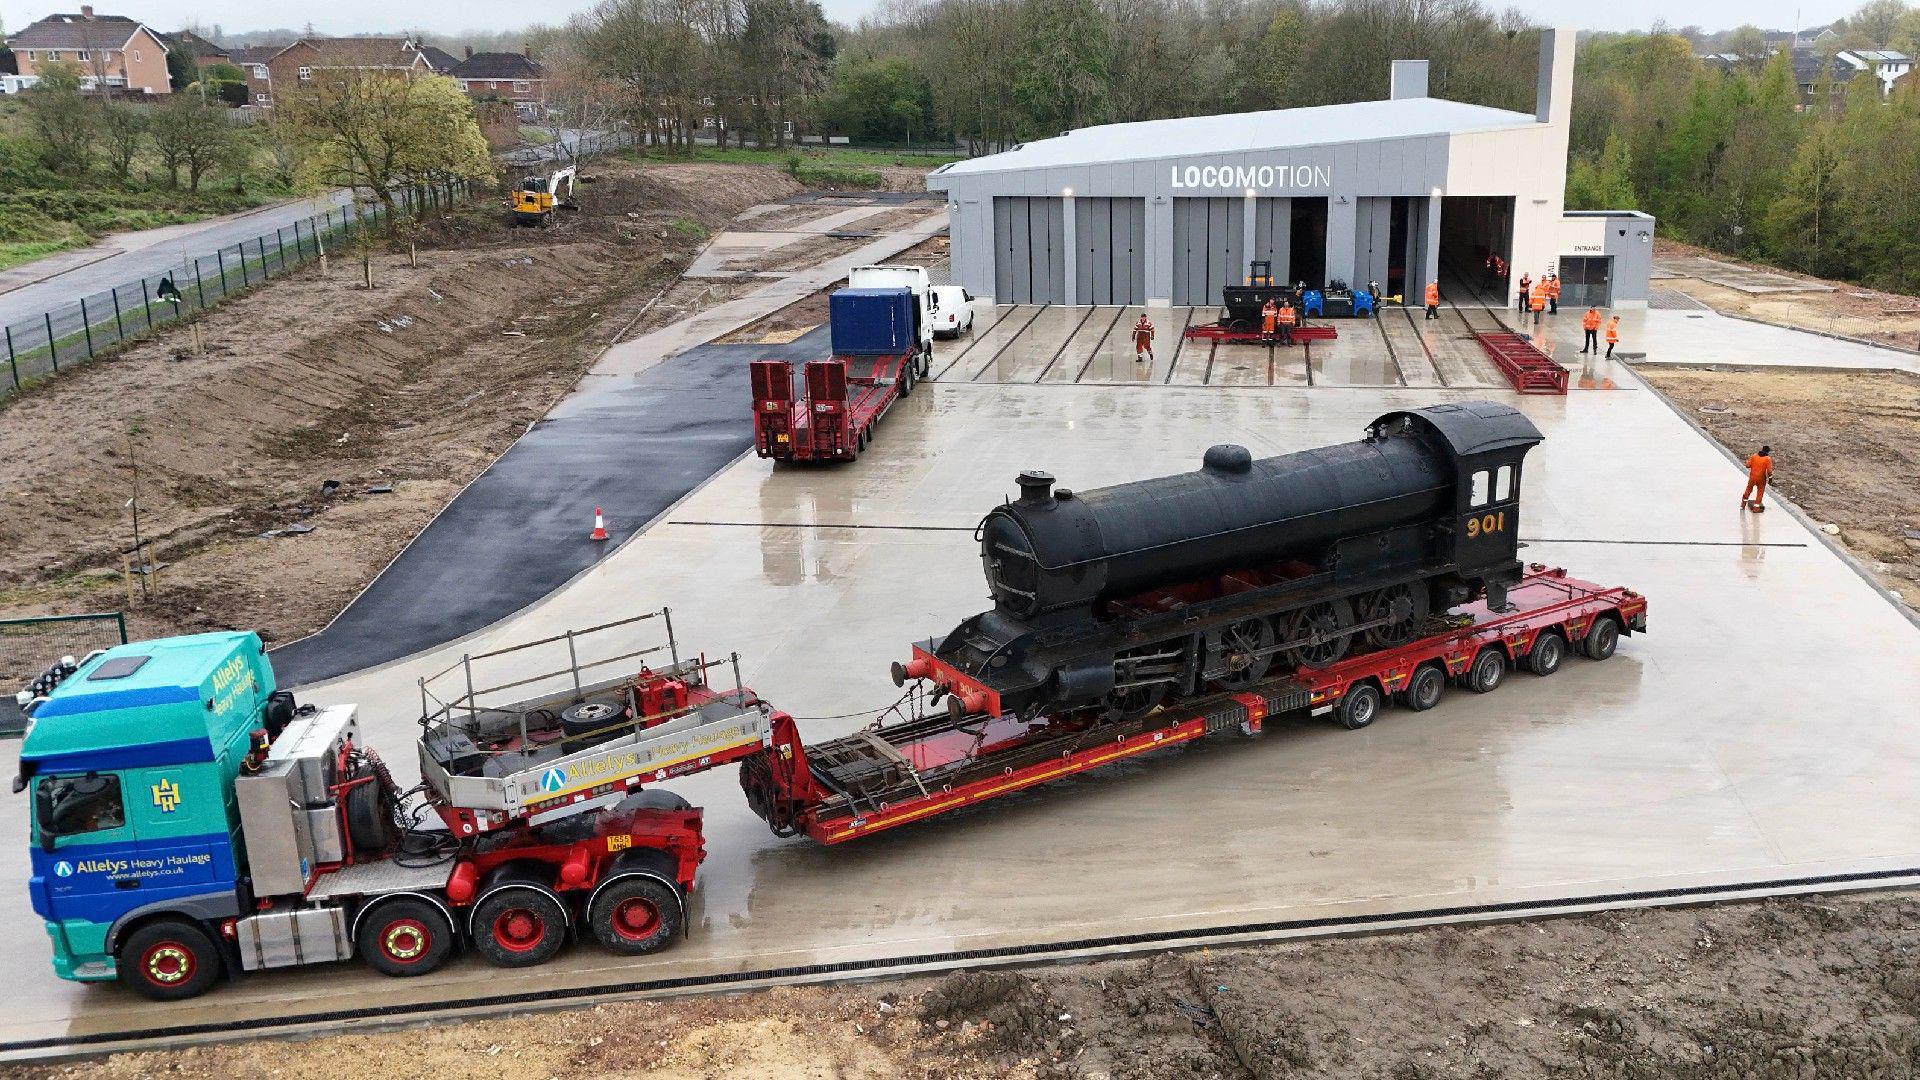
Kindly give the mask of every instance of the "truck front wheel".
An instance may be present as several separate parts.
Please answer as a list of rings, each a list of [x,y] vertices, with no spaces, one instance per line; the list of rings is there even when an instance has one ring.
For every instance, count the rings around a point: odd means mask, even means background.
[[[623,955],[639,955],[664,949],[679,932],[681,917],[680,897],[666,883],[650,877],[629,877],[609,883],[595,899],[589,912],[589,924],[597,940],[608,951]]]
[[[203,930],[190,922],[168,919],[146,924],[130,934],[120,948],[117,963],[119,977],[130,989],[152,1000],[166,1001],[190,998],[205,992],[220,975],[223,964],[214,942]]]
[[[453,930],[442,911],[430,902],[412,897],[401,897],[381,903],[362,922],[356,936],[358,950],[369,966],[389,977],[407,977],[425,975],[437,969],[452,952]]]

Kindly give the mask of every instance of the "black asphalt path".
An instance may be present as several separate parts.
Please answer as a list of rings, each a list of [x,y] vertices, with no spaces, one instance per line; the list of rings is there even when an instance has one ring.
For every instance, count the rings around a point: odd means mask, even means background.
[[[322,632],[273,650],[272,662],[281,686],[305,685],[410,655],[481,629],[552,593],[751,447],[749,362],[759,358],[818,359],[829,354],[828,328],[822,326],[786,346],[703,344],[627,380],[594,380],[539,422],[447,507],[382,574]],[[594,506],[603,507],[611,540],[589,540]]]

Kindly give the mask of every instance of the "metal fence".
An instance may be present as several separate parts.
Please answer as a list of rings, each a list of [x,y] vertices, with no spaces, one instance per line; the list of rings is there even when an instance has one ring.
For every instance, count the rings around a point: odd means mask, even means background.
[[[124,615],[116,611],[90,614],[9,619],[0,620],[0,736],[19,734],[25,723],[14,695],[65,655],[79,659],[96,650],[128,642]]]
[[[380,204],[342,206],[192,259],[165,271],[100,292],[1,328],[5,366],[0,368],[0,396],[16,391],[36,379],[53,374],[220,303],[224,299],[317,259],[347,239],[378,227],[386,213]],[[461,181],[397,190],[398,211],[418,217],[471,195],[471,185]]]

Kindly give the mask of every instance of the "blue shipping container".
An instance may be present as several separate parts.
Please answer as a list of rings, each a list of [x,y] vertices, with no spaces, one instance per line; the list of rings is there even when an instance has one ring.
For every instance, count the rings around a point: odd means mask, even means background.
[[[917,341],[915,326],[916,300],[911,290],[905,287],[885,288],[847,288],[830,294],[831,345],[834,355],[888,355],[902,353],[915,348]]]

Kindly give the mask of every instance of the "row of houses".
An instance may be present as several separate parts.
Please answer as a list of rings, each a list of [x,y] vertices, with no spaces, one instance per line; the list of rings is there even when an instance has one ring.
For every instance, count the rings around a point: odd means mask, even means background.
[[[189,54],[198,69],[224,63],[238,67],[246,78],[250,107],[271,108],[276,96],[313,79],[316,73],[331,70],[377,70],[403,77],[436,74],[452,77],[473,98],[509,101],[525,116],[540,113],[546,94],[546,79],[540,64],[529,53],[475,52],[470,48],[458,59],[440,49],[404,37],[307,37],[285,44],[228,48],[185,30],[164,34],[128,16],[101,14],[83,4],[78,13],[57,13],[33,22],[7,38],[18,72],[4,76],[0,88],[12,93],[34,84],[43,66],[58,62],[78,65],[85,89],[163,95],[183,88],[173,86],[166,58],[177,49]]]
[[[1846,49],[1831,52],[1813,47],[1788,45],[1783,47],[1770,47],[1769,56],[1786,51],[1793,71],[1803,110],[1813,105],[1820,86],[1824,83],[1836,98],[1844,96],[1853,80],[1859,77],[1872,77],[1880,83],[1881,97],[1888,97],[1899,87],[1920,78],[1912,57],[1895,50]],[[1748,58],[1732,53],[1707,53],[1699,56],[1703,62],[1724,71],[1736,70],[1748,63]]]

